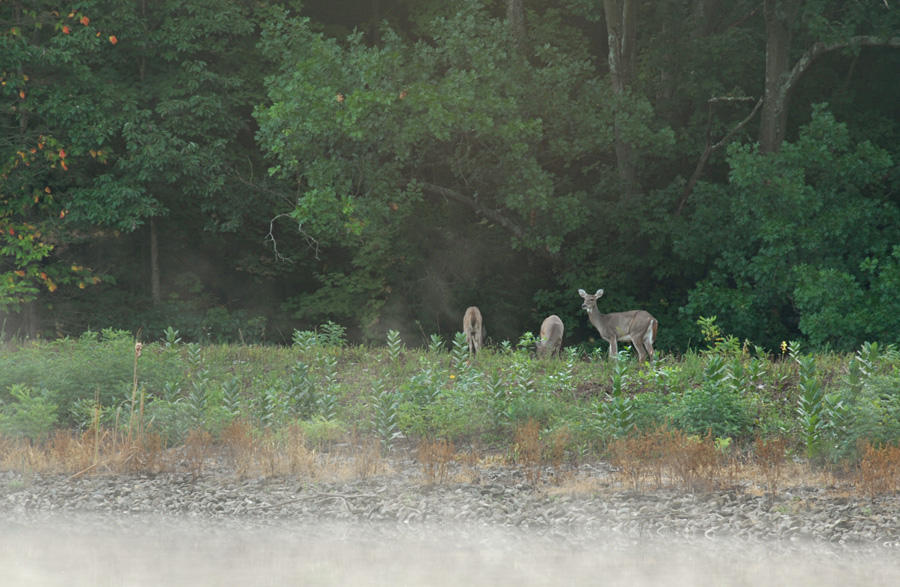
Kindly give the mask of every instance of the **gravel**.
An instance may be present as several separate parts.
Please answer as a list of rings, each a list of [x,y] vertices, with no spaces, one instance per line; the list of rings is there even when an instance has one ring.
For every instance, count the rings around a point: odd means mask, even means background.
[[[824,488],[804,487],[783,490],[775,497],[755,494],[750,488],[694,493],[670,489],[639,492],[621,491],[605,463],[586,464],[567,471],[542,470],[540,483],[528,483],[536,471],[496,465],[452,469],[443,483],[426,483],[424,471],[411,455],[395,454],[383,465],[382,472],[360,479],[328,481],[292,477],[240,478],[220,460],[207,463],[198,479],[179,471],[151,475],[103,474],[76,476],[0,472],[0,585],[34,586],[279,585],[550,585],[716,585],[772,585],[831,586],[900,584],[900,496],[860,497],[837,496]]]
[[[640,493],[617,490],[604,464],[584,465],[568,473],[568,479],[594,480],[589,489],[566,490],[553,482],[528,483],[523,469],[503,466],[480,467],[472,482],[426,483],[421,467],[410,457],[395,457],[385,469],[390,472],[347,481],[313,481],[295,477],[239,478],[225,466],[208,466],[196,480],[188,473],[163,473],[155,475],[86,475],[75,478],[63,475],[33,474],[26,479],[18,473],[0,472],[0,523],[34,519],[52,513],[134,516],[146,515],[218,520],[249,527],[278,523],[340,522],[431,527],[454,523],[487,527],[528,529],[533,534],[560,537],[576,543],[611,535],[629,539],[645,537],[675,537],[697,539],[738,538],[746,541],[827,544],[839,549],[851,546],[900,555],[900,496],[857,497],[837,496],[821,488],[807,487],[785,489],[773,497],[740,490],[691,493],[677,489],[651,490]]]

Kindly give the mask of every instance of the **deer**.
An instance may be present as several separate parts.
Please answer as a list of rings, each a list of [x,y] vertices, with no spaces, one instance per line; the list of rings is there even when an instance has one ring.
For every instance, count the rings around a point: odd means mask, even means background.
[[[536,353],[539,358],[543,358],[553,356],[559,357],[560,350],[564,333],[564,325],[562,321],[556,314],[546,317],[541,325],[540,332],[540,339],[536,345]]]
[[[483,319],[479,308],[475,306],[471,306],[466,309],[463,320],[463,331],[465,335],[469,350],[470,355],[475,355],[482,348],[484,331],[483,324]]]
[[[582,308],[586,310],[590,321],[597,330],[602,338],[609,343],[609,358],[617,358],[618,348],[617,341],[630,342],[637,352],[639,363],[647,359],[652,362],[653,356],[653,345],[656,340],[658,321],[648,312],[644,310],[635,310],[605,314],[601,314],[597,307],[597,301],[604,293],[604,289],[599,289],[593,294],[588,294],[584,289],[578,289],[579,293],[583,300]]]

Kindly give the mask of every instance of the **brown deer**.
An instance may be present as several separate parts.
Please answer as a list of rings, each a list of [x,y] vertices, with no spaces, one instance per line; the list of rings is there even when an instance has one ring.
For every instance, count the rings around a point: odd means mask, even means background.
[[[547,317],[542,323],[540,330],[540,340],[536,345],[536,353],[539,358],[544,358],[552,356],[559,357],[564,331],[564,325],[562,321],[556,314]]]
[[[463,320],[463,331],[465,335],[469,350],[470,355],[474,355],[482,348],[484,331],[482,315],[477,306],[471,306],[466,309]]]
[[[597,307],[597,301],[604,293],[604,289],[598,289],[595,294],[588,294],[584,289],[579,289],[579,293],[584,301],[582,307],[587,311],[590,321],[598,331],[601,337],[609,343],[609,353],[610,359],[616,357],[618,352],[617,341],[630,342],[637,352],[639,362],[648,359],[652,362],[653,356],[653,345],[656,340],[658,322],[649,312],[642,310],[635,310],[606,314],[601,314]]]

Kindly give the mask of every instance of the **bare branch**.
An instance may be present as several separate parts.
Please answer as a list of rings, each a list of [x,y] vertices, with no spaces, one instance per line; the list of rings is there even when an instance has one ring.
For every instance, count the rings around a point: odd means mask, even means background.
[[[727,145],[734,136],[738,132],[752,119],[763,104],[763,98],[758,99],[753,109],[746,117],[733,127],[715,144],[711,144],[712,107],[715,103],[724,102],[751,101],[752,97],[715,97],[708,100],[709,107],[707,127],[707,143],[694,171],[687,184],[677,206],[675,214],[680,215],[686,202],[696,186],[711,155],[716,151]]]
[[[496,210],[481,205],[475,197],[470,197],[451,189],[426,182],[420,182],[424,189],[432,194],[446,198],[465,205],[473,210],[507,229],[518,238],[524,240],[525,234],[522,228]]]
[[[270,229],[264,239],[265,244],[271,242],[276,260],[283,262],[294,263],[293,259],[282,254],[278,251],[277,242],[274,233],[274,226],[276,221],[282,217],[286,217],[290,218],[290,214],[286,213],[280,213],[270,220]],[[313,250],[315,260],[319,260],[319,245],[318,241],[306,232],[302,227],[302,223],[298,222],[297,230],[306,242],[308,247]]]
[[[786,98],[790,93],[797,82],[818,58],[827,53],[837,50],[853,47],[885,47],[900,48],[900,37],[884,38],[873,36],[856,36],[845,40],[832,43],[816,42],[800,57],[780,87],[779,100],[783,106],[786,102]]]

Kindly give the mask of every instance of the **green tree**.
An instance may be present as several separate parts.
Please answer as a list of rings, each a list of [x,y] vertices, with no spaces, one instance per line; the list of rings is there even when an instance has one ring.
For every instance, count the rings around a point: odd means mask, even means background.
[[[97,279],[87,268],[58,258],[55,253],[73,240],[63,229],[68,221],[67,190],[90,179],[90,170],[106,161],[105,141],[108,137],[102,117],[102,97],[96,93],[96,77],[91,74],[91,63],[108,57],[115,49],[114,36],[92,24],[93,4],[87,1],[81,10],[61,14],[53,3],[44,1],[28,2],[13,1],[0,4],[0,53],[3,64],[0,74],[0,96],[5,106],[0,114],[0,236],[0,308],[17,308],[36,297],[40,291],[54,292],[62,283],[74,283],[83,288]]]
[[[2,36],[5,70],[2,93],[13,104],[3,112],[3,199],[0,214],[3,263],[0,267],[0,299],[7,305],[33,300],[43,286],[45,299],[64,282],[84,287],[99,279],[86,266],[85,259],[100,259],[109,282],[117,282],[158,303],[163,297],[159,279],[167,264],[181,263],[170,244],[168,258],[159,251],[162,238],[180,234],[178,248],[192,252],[226,241],[220,234],[233,234],[231,242],[254,243],[257,249],[227,258],[231,266],[259,274],[263,239],[278,193],[264,175],[261,155],[254,143],[251,113],[262,81],[263,61],[255,46],[258,20],[265,18],[266,4],[252,5],[241,1],[133,2],[94,0],[80,3],[78,11],[60,15],[51,3],[3,3],[0,16],[10,22]],[[75,294],[53,295],[55,312],[79,297]],[[134,297],[125,311],[135,317]],[[169,270],[169,290],[177,275]],[[241,235],[248,225],[254,227],[251,234]],[[83,303],[97,307],[96,298]],[[160,236],[160,225],[169,229]]]
[[[379,307],[405,284],[419,280],[430,256],[442,253],[437,247],[456,247],[460,258],[483,254],[475,249],[489,242],[495,256],[507,256],[523,250],[546,260],[558,254],[566,238],[586,225],[589,219],[579,212],[586,196],[579,186],[560,179],[558,173],[596,148],[611,148],[611,134],[601,114],[610,91],[596,80],[585,55],[569,56],[548,40],[527,60],[511,47],[518,46],[506,21],[491,17],[478,2],[467,2],[454,17],[433,19],[424,39],[409,42],[390,30],[382,31],[380,45],[368,46],[361,34],[350,35],[344,44],[314,32],[309,22],[286,19],[271,22],[262,45],[280,69],[266,81],[271,104],[257,110],[260,141],[274,157],[273,173],[295,180],[300,194],[291,215],[329,259],[350,257],[352,262],[318,271],[319,289],[298,299],[295,307],[306,313],[327,311],[349,317],[359,312],[359,299],[368,300],[363,323],[385,314]]]
[[[885,2],[846,2],[831,0],[763,0],[763,14],[766,30],[766,52],[765,95],[761,116],[759,140],[763,153],[777,150],[786,136],[790,99],[800,80],[823,55],[840,50],[859,52],[863,46],[886,46],[900,49],[900,11]],[[800,55],[796,56],[795,44],[805,45]]]
[[[881,298],[878,291],[893,279],[893,248],[900,238],[900,209],[885,188],[885,178],[894,165],[889,153],[866,141],[854,143],[847,128],[820,105],[795,142],[785,143],[777,154],[764,154],[757,146],[735,145],[729,150],[730,186],[705,192],[710,207],[702,225],[707,252],[689,246],[680,251],[684,256],[703,255],[710,272],[691,290],[687,313],[716,313],[727,331],[775,347],[780,340],[787,340],[798,327],[816,343],[833,342],[843,349],[855,347],[866,333],[887,333],[881,327],[882,312],[867,313]],[[840,324],[822,312],[850,311]],[[879,268],[877,258],[887,262]],[[841,326],[832,333],[826,329]]]

